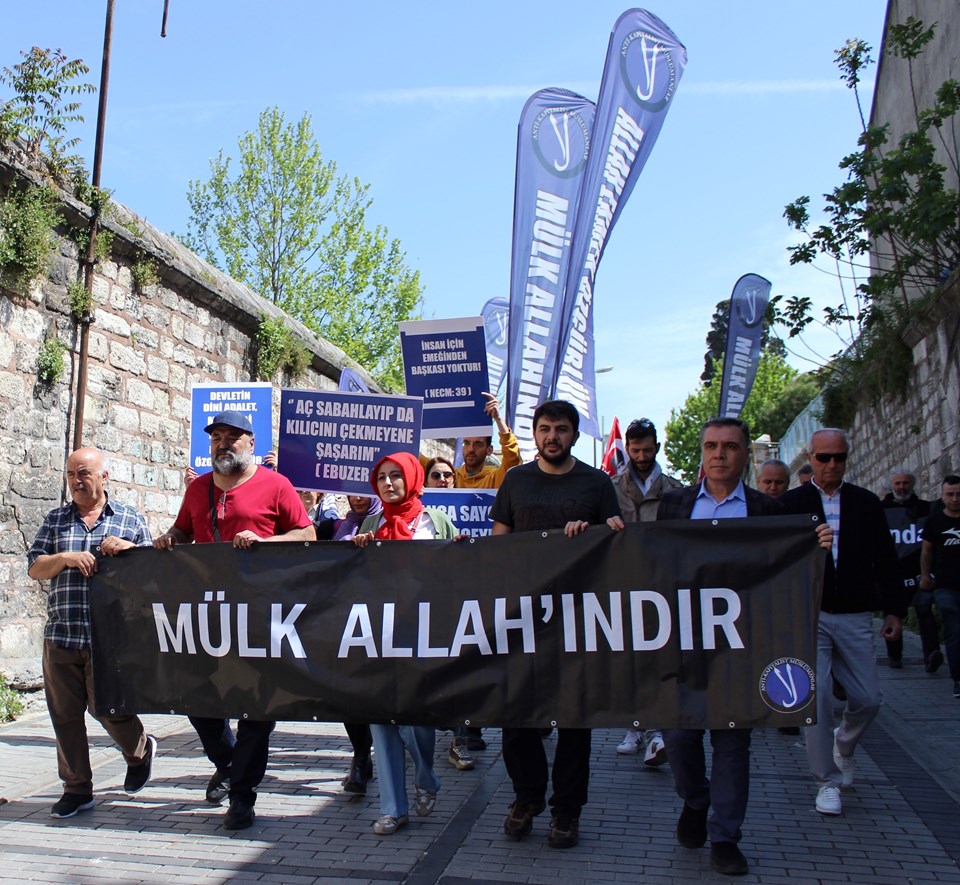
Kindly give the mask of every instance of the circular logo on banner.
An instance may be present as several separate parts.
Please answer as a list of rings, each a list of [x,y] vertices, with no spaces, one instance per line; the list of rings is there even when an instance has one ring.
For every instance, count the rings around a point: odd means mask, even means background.
[[[744,291],[742,298],[736,299],[736,307],[737,313],[744,325],[749,328],[753,328],[762,322],[764,318],[764,311],[759,309],[758,300],[762,291],[757,288],[749,288]]]
[[[620,49],[620,63],[621,75],[632,97],[645,109],[652,112],[662,110],[672,98],[676,87],[676,66],[669,48],[654,36],[641,29],[627,34]]]
[[[812,700],[815,683],[815,672],[805,661],[791,657],[784,657],[773,662],[764,669],[759,681],[759,692],[764,701],[770,708],[779,712],[793,712],[803,709]]]
[[[531,136],[536,156],[544,167],[552,174],[561,178],[570,178],[579,173],[584,166],[589,152],[590,136],[588,126],[580,114],[576,111],[560,107],[553,107],[541,110],[533,122],[531,129]]]

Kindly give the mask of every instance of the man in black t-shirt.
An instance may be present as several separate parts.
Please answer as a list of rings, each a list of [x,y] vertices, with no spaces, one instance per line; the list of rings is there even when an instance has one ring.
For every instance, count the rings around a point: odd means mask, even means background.
[[[562,529],[569,538],[583,532],[591,525],[606,523],[615,531],[624,528],[615,491],[608,475],[577,460],[570,452],[579,435],[579,414],[572,404],[559,400],[542,403],[533,415],[534,439],[539,455],[536,461],[512,468],[506,475],[491,510],[494,536],[519,531]],[[590,729],[558,728],[553,771],[553,794],[549,801],[552,813],[548,844],[555,848],[570,848],[578,843],[580,810],[587,801],[591,739]],[[544,809],[548,775],[546,755],[538,729],[503,728],[503,757],[516,794],[503,828],[506,836],[517,841],[531,832],[533,818]]]
[[[960,476],[951,474],[945,477],[940,494],[945,509],[928,517],[924,529],[920,563],[921,574],[920,587],[922,591],[934,590],[935,601],[944,622],[946,655],[953,684],[953,697],[960,700]]]

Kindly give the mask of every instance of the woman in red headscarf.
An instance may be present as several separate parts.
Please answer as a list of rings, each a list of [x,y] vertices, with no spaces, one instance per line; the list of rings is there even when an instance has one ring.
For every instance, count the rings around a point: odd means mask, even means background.
[[[415,789],[414,812],[422,817],[433,812],[440,783],[433,769],[435,734],[433,727],[386,724],[372,724],[371,729],[379,774],[381,816],[374,824],[374,832],[380,835],[391,835],[409,822],[409,802],[406,794],[404,749],[411,754],[415,767]],[[358,547],[366,547],[373,539],[388,540],[454,539],[457,535],[455,527],[442,511],[424,507],[420,497],[424,484],[424,470],[417,457],[402,451],[381,459],[372,470],[371,484],[382,502],[384,512],[366,518],[353,540]]]

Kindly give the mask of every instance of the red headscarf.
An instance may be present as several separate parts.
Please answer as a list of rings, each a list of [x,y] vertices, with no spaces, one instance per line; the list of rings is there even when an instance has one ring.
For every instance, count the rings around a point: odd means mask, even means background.
[[[384,522],[376,532],[377,539],[394,540],[410,540],[414,537],[411,525],[415,526],[424,508],[420,497],[425,481],[425,474],[418,458],[409,452],[399,452],[384,457],[377,462],[371,473],[371,485],[379,497],[377,478],[379,472],[385,462],[391,461],[397,464],[402,472],[405,489],[405,498],[399,503],[383,502]]]

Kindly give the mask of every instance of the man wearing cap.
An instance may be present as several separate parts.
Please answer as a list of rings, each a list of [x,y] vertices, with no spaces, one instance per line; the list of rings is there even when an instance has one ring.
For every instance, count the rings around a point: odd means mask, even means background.
[[[191,543],[230,542],[237,548],[250,548],[261,542],[315,540],[315,530],[296,491],[287,478],[255,463],[253,427],[247,416],[235,411],[225,411],[215,416],[205,430],[210,436],[213,472],[200,476],[187,487],[179,513],[173,526],[152,542],[157,549],[170,550],[177,544]],[[223,823],[226,829],[245,829],[253,824],[257,788],[266,770],[270,737],[276,722],[243,720],[239,722],[235,741],[227,720],[190,716],[208,758],[217,768],[207,788],[207,800],[218,805],[228,789],[230,804]]]

